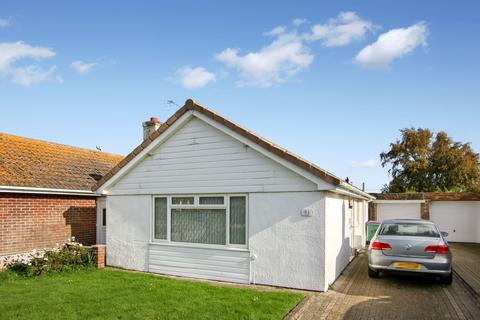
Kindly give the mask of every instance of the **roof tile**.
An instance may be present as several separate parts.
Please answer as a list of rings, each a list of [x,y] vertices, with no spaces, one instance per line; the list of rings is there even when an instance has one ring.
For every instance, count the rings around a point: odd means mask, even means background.
[[[0,132],[0,186],[7,186],[60,189],[81,190],[90,190],[92,186],[122,160],[123,156],[116,155],[49,142],[21,137]]]

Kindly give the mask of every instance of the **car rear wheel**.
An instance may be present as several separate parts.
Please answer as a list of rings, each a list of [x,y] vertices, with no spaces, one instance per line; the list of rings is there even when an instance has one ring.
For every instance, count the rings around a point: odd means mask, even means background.
[[[379,271],[371,269],[372,268],[368,267],[368,276],[371,278],[378,278],[379,276]]]
[[[451,285],[453,281],[453,271],[446,277],[442,277],[440,280],[441,283],[445,285]]]

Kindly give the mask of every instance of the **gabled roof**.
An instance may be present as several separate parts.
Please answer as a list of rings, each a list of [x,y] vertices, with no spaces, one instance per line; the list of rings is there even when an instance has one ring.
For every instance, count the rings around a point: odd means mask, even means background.
[[[69,190],[82,190],[91,191],[92,186],[104,175],[123,159],[123,156],[89,150],[60,144],[0,133],[0,187],[16,187]]]
[[[371,196],[357,188],[356,188],[330,173],[324,170],[312,163],[252,132],[227,119],[215,112],[199,104],[191,99],[188,99],[182,107],[128,155],[122,160],[95,185],[92,190],[97,190],[103,185],[131,161],[153,142],[157,138],[169,128],[187,112],[192,111],[197,112],[223,125],[234,132],[269,151],[275,155],[303,169],[317,177],[335,186],[347,189],[368,198],[373,198]]]

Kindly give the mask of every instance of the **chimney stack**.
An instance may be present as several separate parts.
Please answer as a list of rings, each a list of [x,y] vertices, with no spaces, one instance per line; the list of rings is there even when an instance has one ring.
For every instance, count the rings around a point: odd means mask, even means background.
[[[150,121],[143,122],[143,140],[147,139],[151,133],[152,133],[158,129],[161,125],[162,123],[156,117],[152,117],[151,116]]]

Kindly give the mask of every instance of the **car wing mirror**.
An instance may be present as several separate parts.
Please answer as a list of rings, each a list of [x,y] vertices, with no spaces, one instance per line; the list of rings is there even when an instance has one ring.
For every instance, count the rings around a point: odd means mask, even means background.
[[[448,237],[449,233],[444,231],[441,231],[442,238],[443,237]]]

